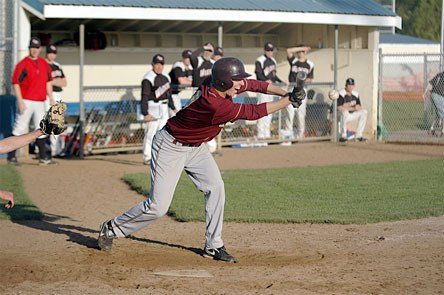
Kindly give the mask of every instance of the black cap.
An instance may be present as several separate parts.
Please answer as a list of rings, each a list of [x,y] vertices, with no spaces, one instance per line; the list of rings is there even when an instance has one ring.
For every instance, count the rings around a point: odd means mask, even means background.
[[[40,48],[41,46],[41,42],[39,38],[37,37],[32,37],[29,44],[28,48]]]
[[[347,79],[345,84],[348,85],[355,85],[355,80],[353,78],[349,78]]]
[[[190,58],[192,54],[192,51],[190,50],[184,50],[182,53],[182,58]]]
[[[57,47],[53,44],[49,44],[48,46],[47,44],[46,50],[46,54],[52,53],[57,54]]]
[[[270,42],[266,42],[264,46],[264,50],[267,51],[273,51],[274,49],[274,47],[272,43]]]
[[[214,50],[214,55],[221,56],[225,55],[224,54],[224,51],[222,47],[216,47],[215,52]]]
[[[165,60],[164,56],[160,54],[155,54],[157,55],[154,55],[152,60],[152,64],[157,64],[159,63],[163,65],[164,63],[165,65]]]

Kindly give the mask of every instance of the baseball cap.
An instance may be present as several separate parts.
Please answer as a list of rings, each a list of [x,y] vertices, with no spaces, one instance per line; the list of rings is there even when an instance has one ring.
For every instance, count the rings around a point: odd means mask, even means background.
[[[48,46],[47,44],[46,51],[47,54],[52,53],[57,54],[57,47],[53,44],[49,44]]]
[[[267,42],[266,44],[265,42],[264,49],[266,51],[273,51],[274,49],[274,47],[272,43],[271,42]]]
[[[182,58],[190,58],[192,54],[192,51],[190,50],[184,50],[182,53]]]
[[[40,48],[41,46],[41,42],[39,38],[37,37],[32,37],[29,44],[28,48]]]
[[[355,85],[355,80],[353,78],[349,78],[347,79],[345,84],[348,85]]]
[[[163,55],[159,54],[155,54],[157,55],[154,55],[152,60],[152,64],[157,64],[159,63],[163,65],[165,63],[165,59]]]
[[[224,55],[224,51],[222,47],[216,47],[215,52],[214,50],[214,55],[222,56]]]

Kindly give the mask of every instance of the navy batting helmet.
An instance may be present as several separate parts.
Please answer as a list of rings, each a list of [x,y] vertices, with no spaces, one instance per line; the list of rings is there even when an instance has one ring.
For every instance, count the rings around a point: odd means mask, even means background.
[[[217,90],[221,91],[225,91],[229,89],[233,86],[232,80],[241,80],[252,75],[246,73],[243,63],[239,59],[232,57],[225,57],[227,58],[222,58],[215,62],[212,69],[212,84]]]

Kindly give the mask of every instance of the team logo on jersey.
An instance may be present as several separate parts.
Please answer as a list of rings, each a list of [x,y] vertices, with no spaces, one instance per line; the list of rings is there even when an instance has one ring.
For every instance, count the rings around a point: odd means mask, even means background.
[[[264,68],[264,74],[267,78],[269,74],[276,70],[276,66],[275,65],[271,65]]]
[[[168,82],[164,84],[155,90],[155,94],[156,98],[160,98],[169,88],[170,90],[170,83]]]
[[[304,67],[299,67],[295,65],[293,65],[291,69],[291,71],[296,73],[301,71],[306,73],[307,75],[310,71],[310,70]]]
[[[52,71],[52,74],[53,78],[57,78],[62,76],[62,72],[59,70],[56,70]]]
[[[199,77],[206,77],[211,75],[211,71],[213,70],[209,69],[201,69],[199,73]]]

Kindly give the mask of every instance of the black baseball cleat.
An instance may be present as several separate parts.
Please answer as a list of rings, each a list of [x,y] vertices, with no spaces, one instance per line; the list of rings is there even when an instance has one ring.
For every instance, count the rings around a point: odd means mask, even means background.
[[[339,142],[345,143],[349,140],[347,138],[341,137],[340,139],[339,137]]]
[[[112,230],[111,220],[110,220],[103,223],[100,228],[100,231],[98,239],[98,246],[101,250],[106,251],[108,251],[112,249],[113,239],[115,236],[113,229]]]
[[[368,139],[363,137],[358,137],[360,138],[356,138],[356,141],[363,142],[368,142]]]
[[[237,262],[236,258],[230,255],[226,250],[224,246],[221,247],[216,249],[210,248],[205,247],[204,250],[203,256],[207,258],[211,258],[215,260],[219,260],[230,263],[235,263]]]
[[[18,165],[18,161],[16,157],[11,157],[13,158],[8,158],[7,161],[8,164],[13,165]]]

